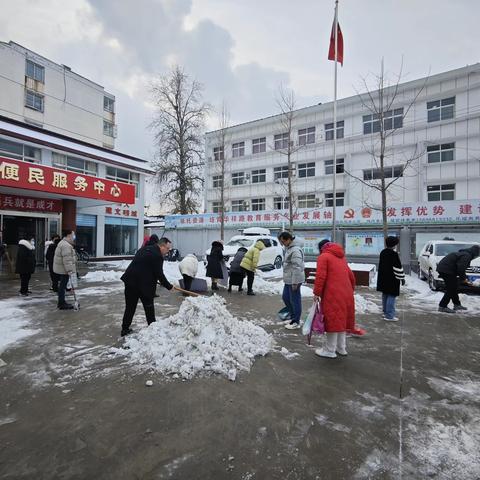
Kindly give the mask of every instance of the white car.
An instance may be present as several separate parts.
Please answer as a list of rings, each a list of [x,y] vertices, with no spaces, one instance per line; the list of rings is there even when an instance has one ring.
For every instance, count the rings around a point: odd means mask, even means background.
[[[228,266],[240,247],[244,247],[248,249],[254,245],[259,239],[264,243],[266,248],[261,251],[257,269],[265,270],[274,268],[278,269],[282,267],[284,255],[283,248],[280,244],[277,238],[273,237],[268,229],[252,227],[243,230],[243,234],[233,236],[224,246],[223,255],[227,258],[226,262]],[[207,249],[206,255],[210,255],[210,249]]]
[[[469,248],[474,245],[479,245],[475,242],[471,243],[451,240],[434,240],[426,244],[420,252],[418,259],[418,274],[420,279],[428,281],[431,290],[436,291],[443,282],[441,278],[439,278],[437,270],[437,265],[444,257],[450,253],[460,251],[458,250]],[[468,280],[476,285],[480,285],[480,256],[472,261],[466,272]]]

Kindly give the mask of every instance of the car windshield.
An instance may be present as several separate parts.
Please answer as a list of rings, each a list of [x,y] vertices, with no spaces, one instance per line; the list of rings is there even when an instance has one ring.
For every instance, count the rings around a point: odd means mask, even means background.
[[[251,239],[247,239],[241,238],[239,239],[232,239],[225,245],[228,246],[248,247],[253,243],[253,240]]]
[[[472,247],[472,244],[438,244],[435,248],[435,255],[438,256],[445,256],[453,252],[458,252],[459,250],[466,249]]]

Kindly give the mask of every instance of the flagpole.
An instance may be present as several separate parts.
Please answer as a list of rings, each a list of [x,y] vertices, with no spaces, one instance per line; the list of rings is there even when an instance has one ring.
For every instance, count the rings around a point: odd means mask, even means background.
[[[334,96],[333,111],[334,109],[333,118],[333,130],[334,134],[333,139],[333,204],[332,227],[332,242],[336,242],[336,226],[337,222],[336,213],[336,180],[337,170],[336,172],[337,160],[336,150],[337,142],[337,79],[338,57],[338,0],[336,0],[335,3],[334,32]]]

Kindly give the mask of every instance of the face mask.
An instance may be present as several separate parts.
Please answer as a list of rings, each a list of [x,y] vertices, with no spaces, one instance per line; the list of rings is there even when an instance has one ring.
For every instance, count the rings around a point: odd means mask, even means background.
[[[75,241],[76,239],[76,234],[74,233],[72,233],[72,240]]]

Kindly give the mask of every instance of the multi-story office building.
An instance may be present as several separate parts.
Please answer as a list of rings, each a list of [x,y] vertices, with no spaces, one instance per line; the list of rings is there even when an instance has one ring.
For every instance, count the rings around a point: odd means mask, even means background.
[[[132,254],[142,242],[143,233],[144,179],[150,172],[146,161],[113,150],[116,133],[115,118],[115,97],[99,85],[73,72],[70,68],[55,63],[15,43],[0,43],[0,214],[1,240],[13,249],[20,238],[36,237],[38,262],[43,262],[43,244],[46,238],[65,229],[76,229],[77,243],[94,256]]]
[[[426,78],[400,84],[395,99],[384,118],[385,129],[391,133],[388,138],[385,174],[388,181],[400,177],[388,191],[388,202],[397,204],[440,201],[480,199],[480,63]],[[207,171],[205,201],[207,212],[218,212],[220,207],[219,190],[221,179],[218,168],[219,158],[226,157],[225,194],[227,211],[234,212],[245,211],[280,210],[286,207],[286,179],[288,173],[285,149],[288,136],[282,127],[282,117],[278,115],[231,127],[225,132],[228,143],[222,152],[219,131],[206,134]],[[339,100],[337,104],[337,206],[380,206],[380,193],[368,185],[379,176],[378,165],[370,151],[378,147],[379,120],[368,108],[369,100],[366,95],[362,98],[355,96]],[[297,208],[333,207],[333,103],[327,103],[304,108],[295,112],[293,141],[294,187]]]

